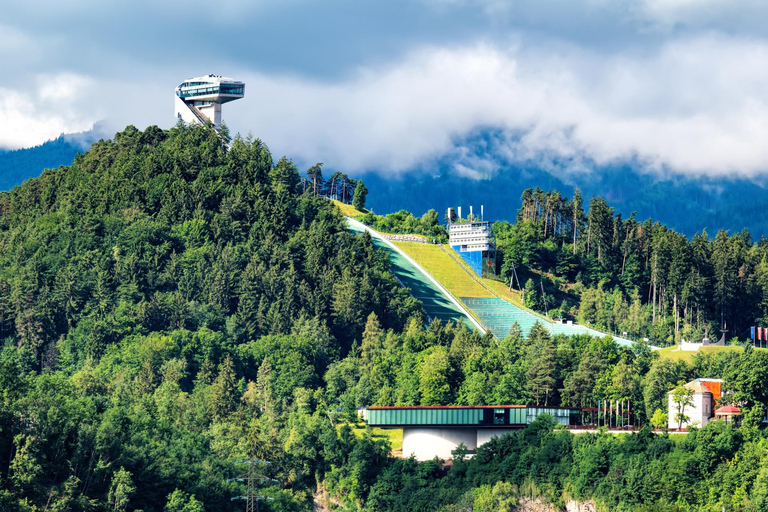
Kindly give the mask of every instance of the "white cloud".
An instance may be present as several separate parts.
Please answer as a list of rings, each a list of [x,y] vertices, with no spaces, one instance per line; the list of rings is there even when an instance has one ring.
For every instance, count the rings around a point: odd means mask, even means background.
[[[0,88],[0,147],[13,148],[33,146],[54,138],[63,133],[71,133],[89,130],[98,119],[99,110],[88,102],[93,90],[93,82],[86,77],[70,74],[38,76],[37,86],[20,91],[7,88]]]
[[[483,176],[497,167],[493,160],[531,161],[546,167],[553,161],[568,160],[570,169],[585,170],[591,165],[628,161],[639,162],[648,169],[694,174],[754,176],[768,172],[768,42],[711,33],[695,36],[669,38],[656,45],[606,55],[575,44],[534,42],[521,35],[511,48],[490,42],[459,48],[423,47],[392,63],[361,68],[342,79],[320,81],[294,75],[255,73],[243,63],[231,62],[217,71],[247,81],[247,98],[224,106],[224,116],[233,132],[252,132],[266,141],[277,157],[285,153],[303,164],[322,160],[331,168],[355,172],[368,170],[401,173],[445,155],[455,155],[457,171],[469,176]],[[181,62],[158,70],[150,63],[111,59],[123,74],[102,77],[68,73],[53,74],[23,84],[2,85],[0,96],[0,148],[36,145],[61,133],[85,130],[102,118],[117,130],[130,123],[142,128],[150,124],[172,126],[172,90],[181,79],[210,70],[198,70],[194,62]],[[506,146],[485,157],[456,148],[456,143],[478,127],[498,128],[505,134]]]
[[[458,50],[432,49],[418,51],[400,63],[386,67],[365,69],[346,82],[326,84],[286,77],[257,75],[246,76],[248,94],[244,100],[225,106],[224,116],[238,129],[247,125],[275,149],[307,162],[317,160],[352,171],[369,169],[399,172],[451,151],[455,140],[479,126],[500,127],[512,134],[508,155],[519,160],[547,160],[554,157],[573,158],[600,164],[636,159],[650,168],[665,168],[684,173],[754,175],[768,170],[768,70],[768,44],[709,36],[670,42],[651,54],[637,57],[605,57],[571,48],[558,51],[520,46],[506,50],[484,45]]]

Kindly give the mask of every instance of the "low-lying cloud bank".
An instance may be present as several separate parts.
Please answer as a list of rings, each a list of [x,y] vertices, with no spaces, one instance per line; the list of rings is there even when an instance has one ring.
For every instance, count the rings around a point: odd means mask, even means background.
[[[98,119],[100,109],[88,104],[87,98],[92,94],[94,81],[86,77],[70,74],[39,75],[34,83],[29,85],[23,90],[16,90],[0,86],[0,148],[16,148],[33,146],[55,138],[64,133],[71,133],[89,130]]]
[[[650,171],[699,175],[755,177],[768,171],[768,44],[762,40],[712,34],[676,38],[635,53],[599,54],[571,44],[533,42],[522,36],[507,46],[487,42],[458,48],[424,47],[395,62],[359,69],[345,78],[322,81],[295,76],[256,73],[244,66],[221,72],[247,81],[246,99],[224,106],[224,116],[233,131],[252,132],[266,140],[275,153],[290,155],[303,164],[321,160],[336,169],[399,174],[457,150],[455,142],[480,126],[500,128],[510,141],[503,148],[504,160],[526,162],[569,162],[565,170],[585,170],[592,166],[632,160]],[[78,132],[104,117],[116,130],[128,124],[171,126],[171,84],[168,77],[186,78],[185,70],[167,69],[159,82],[157,73],[136,73],[118,80],[67,74],[38,77],[35,86],[25,91],[0,89],[0,117],[10,122],[0,123],[0,147],[31,146],[64,132]],[[483,175],[492,165],[475,158],[457,162],[457,169],[469,175]]]
[[[569,161],[573,169],[633,160],[647,169],[692,174],[753,176],[768,171],[768,76],[768,44],[709,36],[673,41],[645,55],[604,57],[569,47],[533,48],[520,44],[507,48],[482,45],[461,49],[425,49],[392,66],[362,70],[344,83],[323,84],[282,77],[247,75],[249,97],[226,114],[239,125],[248,125],[280,151],[306,159],[318,159],[348,170],[370,169],[398,173],[452,150],[455,140],[478,126],[500,127],[509,135],[505,158],[514,161]]]

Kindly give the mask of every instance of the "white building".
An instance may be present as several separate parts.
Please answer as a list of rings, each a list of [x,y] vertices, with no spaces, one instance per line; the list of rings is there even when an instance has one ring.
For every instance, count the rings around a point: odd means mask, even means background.
[[[722,391],[722,379],[708,379],[700,378],[685,384],[685,387],[693,391],[692,404],[685,407],[683,413],[690,420],[682,422],[682,428],[686,429],[693,426],[700,428],[705,426],[715,415],[716,401],[721,397]],[[677,404],[673,401],[673,391],[668,392],[668,429],[678,429],[678,422],[675,416],[678,414]]]
[[[470,207],[470,215],[468,219],[460,219],[461,209],[459,206],[457,219],[454,215],[453,208],[449,208],[447,213],[448,223],[449,244],[453,250],[457,252],[479,276],[495,275],[495,249],[493,245],[491,223],[482,219],[482,213],[479,221],[473,214]]]
[[[490,222],[473,221],[473,222],[453,223],[449,224],[449,243],[452,247],[459,246],[459,251],[486,251],[490,249]]]
[[[221,105],[244,97],[245,83],[229,78],[210,74],[200,77],[187,79],[176,88],[174,100],[175,117],[189,123],[205,124],[209,120],[217,129],[221,124]]]

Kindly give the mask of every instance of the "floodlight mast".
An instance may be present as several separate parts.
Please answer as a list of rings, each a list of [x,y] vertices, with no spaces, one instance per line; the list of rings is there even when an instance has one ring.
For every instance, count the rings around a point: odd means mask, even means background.
[[[240,81],[218,75],[209,74],[201,77],[189,78],[176,87],[174,99],[174,111],[175,117],[189,123],[205,124],[210,121],[216,129],[220,129],[222,122],[221,106],[225,103],[239,99],[244,97],[245,84]]]

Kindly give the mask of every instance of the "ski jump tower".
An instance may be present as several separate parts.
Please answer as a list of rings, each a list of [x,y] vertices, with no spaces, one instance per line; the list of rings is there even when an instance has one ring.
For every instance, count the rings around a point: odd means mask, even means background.
[[[210,74],[200,77],[187,79],[176,88],[174,100],[175,117],[189,123],[206,124],[209,120],[218,131],[221,125],[221,107],[223,103],[233,101],[244,97],[245,83],[217,75]]]

